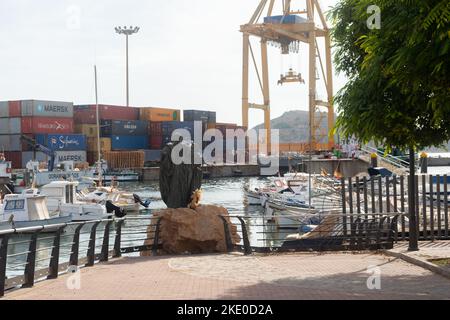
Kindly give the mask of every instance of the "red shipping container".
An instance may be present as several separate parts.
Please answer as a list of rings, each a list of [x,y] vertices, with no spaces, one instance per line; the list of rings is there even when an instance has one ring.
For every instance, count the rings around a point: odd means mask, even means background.
[[[100,120],[139,120],[139,108],[105,105],[99,105],[99,110]],[[96,124],[96,105],[87,105],[85,106],[75,106],[74,111],[74,119],[75,123],[80,124]]]
[[[21,117],[21,101],[10,101],[8,102],[9,110],[9,116],[10,118],[15,117]]]
[[[150,136],[162,136],[162,123],[160,122],[149,122],[149,130]]]
[[[150,139],[150,149],[159,150],[162,148],[162,140],[163,140],[161,135],[157,136],[151,136]]]
[[[22,169],[22,152],[18,151],[20,152],[5,152],[6,161],[11,161],[12,163],[12,169]]]
[[[215,129],[219,130],[225,138],[226,135],[226,131],[229,130],[236,130],[238,126],[236,124],[226,123],[217,123],[215,124],[214,125]]]
[[[69,134],[74,132],[73,119],[69,118],[55,118],[33,117],[25,117],[21,119],[21,133],[46,134]]]

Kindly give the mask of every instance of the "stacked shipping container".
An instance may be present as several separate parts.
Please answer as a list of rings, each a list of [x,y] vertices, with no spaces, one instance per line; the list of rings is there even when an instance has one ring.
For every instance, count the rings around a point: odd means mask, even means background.
[[[162,130],[162,138],[163,146],[171,141],[171,138],[174,131],[178,129],[183,129],[187,131],[190,135],[192,140],[194,139],[194,134],[195,122],[193,121],[172,121],[168,122],[162,122],[161,128]]]
[[[108,105],[99,105],[99,112],[100,120],[138,120],[139,116],[139,108]],[[96,105],[76,105],[74,108],[74,122],[77,124],[89,124],[96,125]]]
[[[73,106],[73,103],[33,100],[0,102],[0,148],[7,152],[6,156],[13,161],[14,168],[23,168],[29,160],[47,161],[47,156],[41,153],[32,152],[31,147],[21,141],[21,135],[26,135],[34,139],[41,144],[56,152],[57,161],[73,160],[77,163],[88,161],[92,164],[96,160],[98,152],[96,105],[83,105]],[[155,108],[140,108],[106,105],[99,105],[100,128],[100,143],[101,153],[106,157],[114,157],[122,168],[129,159],[129,151],[144,150],[144,161],[155,161],[164,145],[170,141],[173,131],[179,129],[186,129],[194,140],[195,122],[201,122],[201,135],[209,128],[218,128],[224,135],[224,149],[227,143],[226,129],[237,129],[237,125],[216,123],[216,112],[197,110],[184,110],[183,115],[184,121],[181,121],[181,111],[177,109]]]
[[[149,149],[148,121],[139,121],[140,108],[105,105],[99,105],[99,121],[101,126],[100,133],[100,144],[101,152],[105,159],[113,157],[115,159],[111,165],[112,166],[119,162],[123,166],[130,161],[129,152],[134,150]],[[97,161],[98,156],[97,125],[97,113],[95,105],[84,105],[75,107],[74,117],[76,126],[76,132],[84,134],[87,136],[88,159],[91,164]],[[130,167],[135,166],[135,163],[129,163]]]
[[[146,107],[144,108],[140,108],[140,114],[139,116],[140,120],[148,121],[153,122],[176,121],[180,121],[181,119],[180,113],[181,114],[180,110],[176,109],[158,108],[150,107]]]
[[[57,135],[65,135],[66,141],[71,141],[71,135],[74,131],[73,122],[73,103],[67,102],[32,100],[22,100],[20,101],[14,101],[0,102],[0,147],[7,152],[7,157],[13,161],[13,168],[24,168],[26,164],[29,160],[46,161],[47,157],[45,154],[32,152],[30,146],[21,142],[21,135],[26,135],[32,138],[36,138],[36,136],[41,136],[39,143],[46,145],[44,135],[52,134]],[[57,161],[62,161],[69,158],[85,161],[86,157],[86,152],[82,145],[78,150],[56,150],[56,157]]]
[[[237,137],[243,136],[246,133],[247,129],[246,127],[238,126],[236,124],[228,123],[217,123],[213,124],[208,124],[208,129],[214,129],[218,130],[222,134],[223,148],[223,157],[224,157],[223,161],[225,162],[229,159],[233,159],[233,161],[237,161],[236,152],[240,147],[238,144]],[[230,135],[229,129],[233,132],[233,135]]]
[[[207,111],[201,110],[184,110],[183,115],[184,121],[189,121],[202,122],[202,136],[207,129],[208,129],[208,125],[215,124],[216,122],[216,112]],[[203,142],[203,150],[208,144],[208,142]]]
[[[180,122],[181,118],[181,110],[177,109],[160,108],[150,107],[140,108],[140,120],[148,122],[149,148],[151,149],[145,154],[157,154],[153,151],[161,150],[164,145],[168,142],[167,138],[168,134],[167,131],[169,130],[167,127],[166,122]],[[153,157],[148,157],[147,161],[152,161],[151,158]]]
[[[127,121],[117,120],[103,120],[101,126],[102,128],[101,133],[102,137],[106,137],[111,139],[111,149],[114,151],[133,150],[148,149],[149,144],[148,141],[148,122],[139,120],[131,120]]]

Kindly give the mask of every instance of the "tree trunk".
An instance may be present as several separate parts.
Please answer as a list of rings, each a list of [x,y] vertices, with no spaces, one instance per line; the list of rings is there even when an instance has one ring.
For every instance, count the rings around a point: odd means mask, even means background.
[[[415,189],[416,191],[415,180],[415,157],[414,148],[410,146],[409,155],[409,177],[408,198],[408,202],[409,224],[409,246],[408,251],[418,251],[418,237],[417,231],[416,208],[416,196]]]

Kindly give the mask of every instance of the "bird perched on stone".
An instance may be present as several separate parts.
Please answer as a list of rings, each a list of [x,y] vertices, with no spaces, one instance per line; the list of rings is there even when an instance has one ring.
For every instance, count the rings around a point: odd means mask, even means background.
[[[194,191],[191,197],[191,201],[188,207],[194,210],[200,206],[200,202],[202,197],[202,190],[200,189],[198,189]]]

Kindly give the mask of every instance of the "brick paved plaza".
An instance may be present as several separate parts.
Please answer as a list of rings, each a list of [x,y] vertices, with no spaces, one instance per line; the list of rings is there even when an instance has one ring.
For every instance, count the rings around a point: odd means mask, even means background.
[[[450,299],[450,280],[424,269],[395,258],[373,253],[340,253],[312,254],[287,254],[243,256],[238,254],[165,257],[126,257],[80,270],[78,285],[73,285],[74,275],[65,275],[55,280],[50,280],[37,283],[33,289],[22,289],[7,293],[5,299]],[[369,266],[377,266],[381,274],[381,290],[368,290],[367,285],[367,278],[372,275],[367,272]]]

